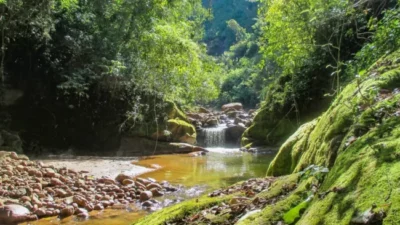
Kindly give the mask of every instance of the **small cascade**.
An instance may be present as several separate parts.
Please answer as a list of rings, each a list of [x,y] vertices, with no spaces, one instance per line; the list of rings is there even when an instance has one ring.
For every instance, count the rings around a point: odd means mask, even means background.
[[[203,130],[204,134],[204,141],[205,147],[221,147],[225,146],[226,141],[225,138],[225,134],[226,126],[221,126],[221,125],[215,128],[206,128]]]

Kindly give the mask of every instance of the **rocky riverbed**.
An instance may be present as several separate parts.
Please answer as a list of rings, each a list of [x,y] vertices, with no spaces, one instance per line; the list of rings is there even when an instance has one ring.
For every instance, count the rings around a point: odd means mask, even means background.
[[[107,166],[108,176],[100,176],[104,169],[99,167],[97,173],[92,174],[86,170],[81,170],[85,167],[73,166],[74,169],[59,165],[57,166],[29,160],[26,156],[20,156],[13,152],[0,152],[0,220],[2,224],[14,224],[41,219],[41,218],[57,216],[61,218],[73,216],[81,218],[87,218],[90,211],[103,210],[106,208],[121,209],[127,209],[130,204],[138,204],[144,209],[150,210],[160,203],[152,197],[162,196],[167,193],[175,192],[179,189],[171,185],[166,181],[157,182],[155,179],[135,178],[133,177],[138,174],[128,173],[120,173],[116,177],[112,177],[113,173],[122,168],[115,167],[112,169],[112,165]]]

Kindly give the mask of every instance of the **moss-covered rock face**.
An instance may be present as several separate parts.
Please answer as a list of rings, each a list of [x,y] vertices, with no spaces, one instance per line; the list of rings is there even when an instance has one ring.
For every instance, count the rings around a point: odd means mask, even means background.
[[[399,51],[379,61],[370,68],[369,72],[356,79],[346,87],[333,103],[329,109],[317,120],[303,126],[290,138],[282,146],[276,158],[269,168],[268,175],[281,175],[300,171],[308,166],[313,164],[332,167],[334,164],[338,155],[345,152],[353,143],[364,137],[372,138],[372,132],[389,122],[398,118],[397,113],[400,107],[397,102],[400,98],[397,87],[400,87],[400,64],[399,66],[400,51]],[[284,166],[282,162],[287,162],[287,158],[288,154],[299,157],[297,159],[292,157],[293,163],[286,164],[286,167],[283,174],[278,167]],[[299,151],[303,152],[300,156],[296,153]],[[387,129],[393,129],[396,127],[389,127]]]
[[[273,175],[277,176],[281,175],[290,174],[294,169],[296,167],[301,156],[306,150],[307,146],[307,141],[310,134],[313,131],[318,120],[315,120],[306,124],[305,124],[298,129],[282,146],[279,151],[277,155],[271,163],[269,167],[268,174],[266,175]]]
[[[296,122],[289,119],[281,119],[281,120],[270,115],[274,114],[267,109],[261,109],[254,119],[253,123],[244,133],[242,137],[241,144],[242,146],[246,146],[250,144],[254,146],[267,145],[274,146],[281,142],[289,135],[295,131],[296,127]]]
[[[306,66],[294,75],[290,74],[283,74],[270,85],[268,89],[266,98],[253,121],[253,125],[247,129],[242,138],[242,146],[246,146],[250,144],[253,146],[279,146],[292,134],[298,129],[300,125],[313,119],[328,108],[332,98],[323,95],[331,90],[330,77],[331,71],[324,66],[316,64]]]
[[[398,160],[400,156],[400,93],[396,87],[400,87],[400,51],[378,61],[367,73],[361,75],[344,89],[329,109],[317,120],[305,125],[282,146],[277,156],[268,171],[268,175],[281,175],[300,171],[312,164],[324,166],[331,169],[327,176],[322,183],[319,192],[322,198],[315,198],[297,223],[310,225],[315,224],[348,224],[362,220],[371,222],[383,220],[383,224],[398,224],[400,220],[400,213],[398,215],[400,195],[397,185],[400,181],[400,164]]]

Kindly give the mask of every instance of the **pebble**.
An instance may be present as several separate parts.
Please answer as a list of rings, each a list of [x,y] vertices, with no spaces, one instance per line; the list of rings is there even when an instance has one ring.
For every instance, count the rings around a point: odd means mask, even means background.
[[[99,179],[95,179],[84,171],[78,172],[72,169],[64,168],[59,168],[39,162],[31,162],[28,158],[19,156],[15,153],[3,152],[0,151],[0,155],[5,154],[0,160],[0,172],[2,179],[0,183],[0,194],[6,201],[0,201],[0,222],[6,221],[1,212],[10,204],[21,204],[26,213],[23,217],[19,217],[18,223],[26,222],[35,219],[53,216],[68,217],[74,215],[80,218],[89,218],[88,212],[94,210],[103,210],[108,207],[115,209],[127,209],[130,203],[134,203],[140,201],[146,207],[153,207],[156,201],[152,198],[164,195],[164,193],[178,190],[165,181],[159,183],[153,178],[134,178],[123,172],[114,179],[107,177],[103,177]]]

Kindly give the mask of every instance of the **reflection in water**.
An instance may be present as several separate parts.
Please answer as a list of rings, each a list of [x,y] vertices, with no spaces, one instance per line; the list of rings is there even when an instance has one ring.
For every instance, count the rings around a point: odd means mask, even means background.
[[[103,211],[93,211],[90,215],[90,219],[83,220],[73,217],[69,217],[62,220],[55,217],[47,218],[42,219],[36,222],[31,222],[27,224],[31,225],[56,225],[60,224],[67,225],[124,225],[131,224],[147,214],[142,211],[136,212],[132,212],[121,210],[105,210]]]
[[[274,155],[261,154],[257,155],[239,152],[237,149],[228,149],[216,148],[210,149],[210,153],[206,156],[200,157],[191,157],[187,155],[161,155],[141,160],[136,164],[147,167],[155,164],[160,165],[162,169],[142,175],[141,177],[151,177],[160,180],[166,180],[174,184],[181,184],[187,187],[198,185],[206,185],[211,189],[218,188],[224,186],[230,185],[239,181],[254,177],[261,177],[265,176],[268,166]]]

